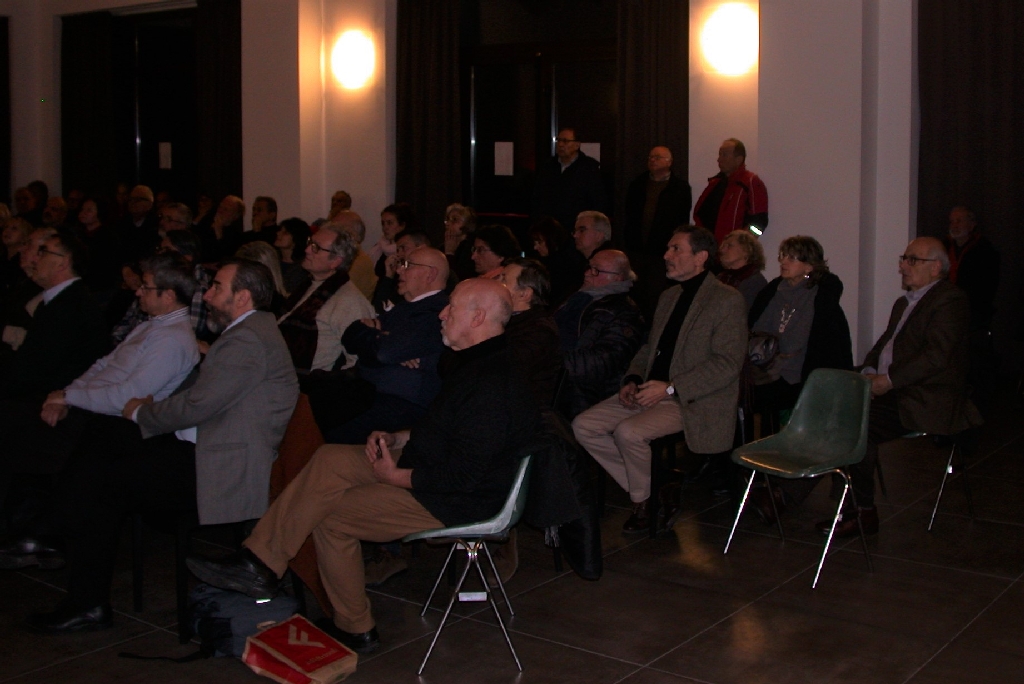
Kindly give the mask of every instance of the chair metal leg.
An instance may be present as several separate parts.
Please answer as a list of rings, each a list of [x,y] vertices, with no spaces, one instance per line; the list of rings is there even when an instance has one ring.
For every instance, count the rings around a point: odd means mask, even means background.
[[[458,596],[462,586],[469,571],[470,565],[475,562],[475,552],[471,551],[467,548],[468,555],[466,564],[458,580],[455,588],[451,596],[445,611],[426,653],[418,671],[416,675],[421,675],[439,637],[439,636],[445,625],[455,601]],[[435,584],[435,589],[444,573],[444,569],[438,574],[438,580]],[[452,553],[462,543],[460,542],[453,545],[452,549]],[[421,616],[426,612],[426,605],[430,604],[428,599]],[[485,581],[485,591],[487,586]]]
[[[752,470],[739,505],[723,554],[727,554],[746,503],[756,474],[753,470]]]
[[[881,459],[880,457],[877,457],[875,466],[880,489],[884,497],[888,500],[887,490],[884,478]]]
[[[519,671],[522,672],[522,667],[505,625],[487,582],[485,575],[479,561],[477,552],[474,555],[474,563],[493,611]],[[497,579],[498,584],[506,601],[511,616],[514,616],[502,583],[498,575],[485,542],[481,540],[478,544],[483,547]]]
[[[767,473],[763,473],[766,487],[768,495],[772,508],[779,533],[781,541],[785,544],[785,538],[780,515],[776,503],[771,484],[770,479]]]
[[[460,546],[460,542],[454,542],[451,547],[449,553],[443,566],[437,577],[429,595],[423,605],[420,616],[423,617],[426,613],[440,583],[445,574],[445,573],[456,550]]]
[[[494,563],[488,547],[484,541],[480,541],[479,544],[483,549],[502,595],[509,611],[510,616],[514,617],[514,611],[508,597],[502,580]],[[488,584],[481,569],[481,577],[486,585]],[[487,588],[489,594],[489,585]]]
[[[965,496],[967,500],[969,515],[973,520],[974,516],[973,502],[968,478],[966,458],[959,446],[958,442],[954,441],[943,475],[943,476],[930,519],[928,527],[928,531],[932,530],[940,503],[943,495],[946,482],[953,473],[955,456],[960,450],[961,458],[962,470],[960,474],[964,485]]]
[[[816,588],[820,573],[828,553],[835,529],[838,524],[847,493],[850,489],[850,483],[848,478],[845,473],[841,473],[844,478],[844,488],[834,516],[834,520],[829,532],[824,548],[812,585],[812,589]]]

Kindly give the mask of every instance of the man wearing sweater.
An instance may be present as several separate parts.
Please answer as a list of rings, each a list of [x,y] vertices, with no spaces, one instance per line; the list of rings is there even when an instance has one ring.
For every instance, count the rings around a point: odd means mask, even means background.
[[[413,532],[487,519],[498,512],[511,487],[521,451],[537,428],[538,416],[532,395],[517,371],[504,331],[513,307],[507,288],[493,280],[471,279],[458,284],[441,315],[443,342],[455,352],[440,392],[425,415],[410,431],[397,433],[373,432],[365,445],[323,445],[260,520],[241,553],[223,562],[191,558],[188,567],[204,582],[260,598],[273,597],[289,562],[309,535],[313,535],[324,583],[334,609],[334,635],[356,651],[367,654],[380,644],[364,585],[360,540],[382,542],[397,539]]]

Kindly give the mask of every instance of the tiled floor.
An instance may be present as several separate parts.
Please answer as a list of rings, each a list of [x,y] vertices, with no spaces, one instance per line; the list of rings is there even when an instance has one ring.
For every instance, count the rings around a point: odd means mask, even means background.
[[[428,682],[564,682],[652,684],[666,682],[754,683],[758,682],[983,683],[1024,682],[1024,427],[1021,401],[1010,393],[998,414],[990,419],[970,469],[977,518],[967,518],[964,493],[957,480],[947,491],[933,532],[925,531],[946,453],[926,440],[892,443],[883,452],[889,498],[879,498],[882,532],[868,541],[876,568],[869,574],[857,539],[843,544],[827,561],[817,590],[809,588],[822,541],[812,527],[828,511],[827,487],[819,487],[803,507],[784,516],[788,540],[782,545],[772,529],[746,515],[729,555],[721,554],[731,520],[727,504],[696,487],[688,491],[688,514],[664,539],[625,539],[618,530],[627,514],[623,494],[611,491],[604,521],[605,574],[599,582],[586,582],[570,573],[556,574],[539,532],[520,532],[521,568],[508,587],[517,613],[509,625],[525,671],[519,676],[486,604],[462,604],[441,638],[422,679]],[[127,550],[116,583],[116,627],[106,632],[55,638],[37,637],[21,627],[25,615],[59,601],[65,577],[59,572],[0,572],[0,681],[65,682],[255,682],[261,679],[230,658],[181,663],[119,659],[118,652],[180,656],[196,648],[178,645],[174,628],[171,537],[155,534],[147,556],[146,611],[133,614]],[[408,570],[371,594],[383,644],[382,650],[362,660],[352,682],[412,681],[440,614],[437,609],[420,619],[418,609],[443,559],[444,550],[426,547]]]

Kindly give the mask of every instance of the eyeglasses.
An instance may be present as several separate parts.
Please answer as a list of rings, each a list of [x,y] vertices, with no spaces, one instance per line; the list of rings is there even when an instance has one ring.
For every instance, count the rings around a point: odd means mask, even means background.
[[[571,139],[558,137],[557,139],[556,137],[556,142],[561,143],[568,143],[577,142],[576,139]]]
[[[796,261],[801,261],[798,257],[788,254],[781,254],[781,252],[778,256],[778,260],[780,263],[785,260]]]
[[[421,263],[413,262],[407,259],[400,259],[397,264],[397,268],[403,269],[407,269],[413,266],[419,266],[429,268],[436,268],[430,265]]]
[[[66,257],[67,254],[57,252],[50,250],[43,246],[40,246],[37,251],[38,255],[48,254],[60,257]]]
[[[661,155],[649,155],[647,160],[671,160],[671,157],[669,157]]]
[[[614,275],[616,276],[621,275],[618,272],[599,269],[595,266],[591,265],[586,269],[591,275],[603,274]]]
[[[138,287],[137,290],[152,291],[161,291],[166,288],[162,288],[155,286],[148,286],[143,284]]]
[[[474,246],[472,249],[472,253],[477,254],[482,254],[490,252],[493,253],[489,247],[485,246]]]
[[[311,236],[307,241],[307,245],[311,250],[313,254],[317,254],[323,251],[331,252],[331,247],[324,247],[316,242]]]
[[[905,261],[909,263],[911,267],[915,267],[918,263],[923,262],[939,261],[939,259],[933,258],[923,258],[912,255],[899,255],[899,263],[901,264]]]

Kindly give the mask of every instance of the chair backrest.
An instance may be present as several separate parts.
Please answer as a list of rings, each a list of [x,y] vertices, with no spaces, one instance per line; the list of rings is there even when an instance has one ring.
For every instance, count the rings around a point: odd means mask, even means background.
[[[839,461],[843,464],[851,464],[861,461],[866,450],[868,420],[870,405],[870,381],[864,376],[855,372],[832,369],[817,369],[811,373],[801,392],[789,422],[780,434],[807,447],[805,454],[813,454],[822,461]]]
[[[526,504],[529,481],[529,473],[533,455],[527,455],[521,459],[520,464],[508,496],[501,510],[488,523],[488,530],[484,533],[493,534],[503,533],[519,522]]]

